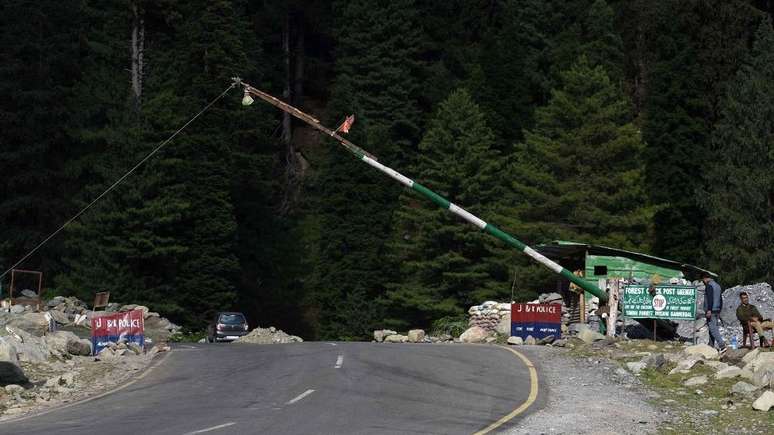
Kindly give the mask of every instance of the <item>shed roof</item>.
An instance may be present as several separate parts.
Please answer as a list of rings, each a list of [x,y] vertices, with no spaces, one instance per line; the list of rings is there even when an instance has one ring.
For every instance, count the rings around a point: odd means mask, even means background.
[[[598,245],[594,245],[569,241],[553,241],[549,243],[538,245],[536,248],[540,253],[561,263],[561,260],[574,259],[585,256],[586,254],[593,255],[625,257],[640,262],[682,271],[686,276],[691,278],[700,276],[703,272],[717,278],[717,274],[690,264],[683,263],[646,254]]]

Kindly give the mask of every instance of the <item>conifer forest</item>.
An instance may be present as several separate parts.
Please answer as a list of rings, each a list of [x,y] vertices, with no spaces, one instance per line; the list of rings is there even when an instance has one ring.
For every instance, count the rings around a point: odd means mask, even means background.
[[[637,251],[701,266],[717,273],[723,286],[774,280],[774,4],[769,0],[285,0],[3,0],[0,9],[0,264],[5,271],[94,199],[228,87],[235,76],[306,111],[333,129],[352,113],[357,118],[346,138],[389,165],[533,246],[554,240],[584,242]],[[115,188],[17,267],[43,272],[46,295],[75,295],[89,302],[97,291],[111,291],[111,300],[142,303],[193,330],[202,330],[213,311],[242,310],[255,325],[272,325],[312,339],[361,339],[377,328],[432,327],[434,322],[462,319],[469,306],[491,299],[524,301],[556,286],[552,272],[353,158],[334,141],[265,103],[241,106],[242,92],[233,89]]]

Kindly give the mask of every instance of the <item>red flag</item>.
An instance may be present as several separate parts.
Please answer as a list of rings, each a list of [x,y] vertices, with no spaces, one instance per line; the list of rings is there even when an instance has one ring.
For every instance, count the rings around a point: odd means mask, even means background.
[[[349,116],[348,116],[342,124],[335,130],[343,133],[348,133],[355,120],[355,118],[354,114]]]

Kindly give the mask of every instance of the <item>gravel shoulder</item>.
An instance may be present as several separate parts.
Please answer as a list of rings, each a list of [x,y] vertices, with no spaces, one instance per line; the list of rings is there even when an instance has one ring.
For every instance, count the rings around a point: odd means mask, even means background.
[[[21,363],[22,367],[30,380],[30,384],[24,389],[14,390],[0,389],[0,422],[3,422],[41,413],[102,394],[131,381],[150,366],[151,362],[155,360],[154,354],[126,356],[107,361],[97,360],[93,357],[73,357],[67,360],[51,361],[39,364]]]
[[[658,409],[654,408],[648,401],[659,397],[656,393],[647,390],[637,378],[614,363],[602,358],[580,358],[571,356],[566,349],[540,346],[516,348],[529,356],[538,367],[538,375],[541,380],[541,394],[548,394],[543,408],[530,414],[516,424],[507,433],[512,435],[521,434],[632,434],[655,433],[662,418]]]

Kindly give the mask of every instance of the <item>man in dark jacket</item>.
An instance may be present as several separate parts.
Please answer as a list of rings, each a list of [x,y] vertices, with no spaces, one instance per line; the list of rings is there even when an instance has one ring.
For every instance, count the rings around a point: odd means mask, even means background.
[[[726,352],[726,346],[719,330],[719,319],[723,304],[722,297],[722,290],[718,283],[713,280],[707,273],[702,276],[705,287],[704,309],[710,336],[708,344],[714,348],[716,341],[721,353]]]
[[[736,316],[744,328],[747,328],[747,324],[756,329],[758,333],[760,341],[760,346],[765,347],[769,345],[764,335],[764,330],[774,328],[774,322],[770,321],[765,321],[755,305],[749,304],[749,295],[745,292],[739,293],[741,305],[736,309]],[[747,332],[752,334],[752,331]]]

